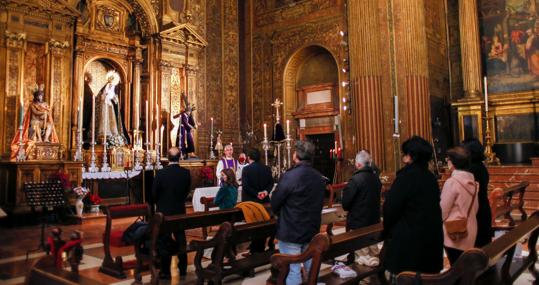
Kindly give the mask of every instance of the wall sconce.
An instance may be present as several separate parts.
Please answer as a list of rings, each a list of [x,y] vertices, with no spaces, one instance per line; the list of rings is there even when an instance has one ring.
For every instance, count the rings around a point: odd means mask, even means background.
[[[347,87],[349,84],[349,82],[347,81],[342,81],[341,83],[342,87]]]
[[[348,67],[344,67],[340,70],[344,73],[347,73],[348,71]]]
[[[345,97],[342,98],[342,110],[348,112],[346,113],[351,114],[350,100],[348,96],[350,95],[348,94],[346,94]]]

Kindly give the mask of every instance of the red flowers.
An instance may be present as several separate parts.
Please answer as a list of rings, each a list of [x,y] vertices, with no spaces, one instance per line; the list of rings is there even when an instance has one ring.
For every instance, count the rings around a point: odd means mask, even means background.
[[[205,166],[201,168],[200,173],[201,179],[204,187],[206,187],[213,186],[214,180],[214,169],[208,166]]]
[[[55,174],[51,175],[50,178],[52,180],[56,180],[60,181],[61,184],[64,189],[69,189],[72,187],[71,183],[69,179],[69,173],[62,171],[64,170],[60,170]]]
[[[91,193],[86,196],[87,198],[87,202],[92,205],[98,205],[100,204],[102,199],[99,196],[99,195]]]

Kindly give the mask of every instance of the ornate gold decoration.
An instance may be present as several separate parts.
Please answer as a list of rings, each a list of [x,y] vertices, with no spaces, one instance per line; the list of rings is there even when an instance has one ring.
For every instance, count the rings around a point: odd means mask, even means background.
[[[61,160],[61,143],[35,143],[34,145],[29,147],[27,160]]]
[[[9,48],[23,48],[26,41],[26,33],[14,33],[7,30],[5,32],[6,46]]]
[[[109,32],[120,32],[120,12],[110,7],[102,6],[98,6],[97,8],[96,29]]]
[[[180,24],[172,22],[164,26],[163,32],[160,32],[161,38],[168,41],[183,45],[187,42],[188,45],[198,47],[207,47],[208,43],[200,34],[196,32],[196,27],[189,23]]]
[[[487,115],[484,119],[486,120],[485,139],[485,152],[486,160],[487,164],[492,165],[500,165],[500,160],[496,156],[496,152],[495,154],[492,150],[492,146],[493,144],[491,139],[490,130],[490,121],[491,121],[487,113]]]

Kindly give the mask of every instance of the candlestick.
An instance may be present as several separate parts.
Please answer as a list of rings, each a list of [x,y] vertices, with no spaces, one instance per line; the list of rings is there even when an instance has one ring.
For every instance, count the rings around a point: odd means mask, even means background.
[[[161,147],[160,152],[163,153],[163,148],[164,144],[162,143],[164,128],[165,128],[164,125],[162,125],[160,131],[159,144],[160,142]]]
[[[267,137],[267,125],[265,122],[263,126],[264,126],[264,138],[266,141]]]
[[[159,106],[160,105],[156,104],[156,116],[155,121],[156,119],[156,125],[155,136],[156,143],[160,143],[160,137],[158,137],[159,133],[159,125],[160,127],[159,120]]]
[[[149,117],[148,104],[148,100],[146,100],[146,104],[145,105],[146,107],[145,112],[146,130],[146,144],[148,143],[149,139],[149,129],[150,131],[149,124]]]
[[[398,96],[394,96],[394,134],[398,134],[399,132],[399,109],[398,100]]]
[[[488,77],[484,76],[484,98],[485,112],[488,113],[488,89],[487,78]]]
[[[209,118],[211,119],[211,132],[210,132],[212,139],[213,137],[214,124],[214,120],[213,117]]]
[[[81,161],[83,160],[82,151],[82,125],[81,121],[82,115],[80,112],[81,108],[80,107],[80,99],[79,101],[79,105],[77,108],[77,122],[78,126],[77,131],[77,138],[76,151],[74,155],[74,161]],[[84,167],[83,165],[82,170],[84,173]]]
[[[24,147],[22,132],[23,134],[23,128],[22,124],[19,128],[19,147],[16,159],[16,161],[23,161],[26,159],[26,155]]]
[[[91,160],[90,165],[88,168],[88,172],[93,173],[98,172],[98,169],[96,164],[95,143],[95,109],[96,111],[95,104],[95,99],[96,95],[92,96],[92,122],[91,127],[92,131],[91,144]]]
[[[290,120],[288,120],[286,121],[287,127],[287,135],[291,134],[290,133]]]

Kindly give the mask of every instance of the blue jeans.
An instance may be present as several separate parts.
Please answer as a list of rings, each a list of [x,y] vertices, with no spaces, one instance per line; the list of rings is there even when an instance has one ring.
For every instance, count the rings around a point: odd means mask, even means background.
[[[280,241],[278,243],[279,248],[279,252],[283,254],[296,255],[303,253],[306,249],[309,243],[301,244],[292,243]],[[290,269],[288,275],[286,279],[286,285],[298,285],[302,283],[301,264],[296,263],[294,264],[290,264]],[[309,272],[311,265],[311,258],[303,264],[306,272]]]

